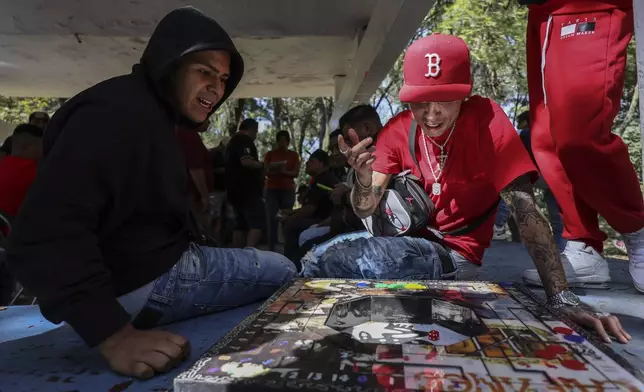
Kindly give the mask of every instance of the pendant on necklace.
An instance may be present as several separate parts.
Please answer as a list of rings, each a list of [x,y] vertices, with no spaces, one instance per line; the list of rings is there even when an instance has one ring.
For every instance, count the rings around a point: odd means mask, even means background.
[[[439,159],[440,163],[439,164],[440,171],[443,171],[444,167],[445,169],[445,165],[447,158],[447,154],[443,154],[442,150],[440,156],[439,154]]]
[[[436,182],[433,184],[432,185],[432,194],[437,196],[441,194],[441,187],[440,183]]]

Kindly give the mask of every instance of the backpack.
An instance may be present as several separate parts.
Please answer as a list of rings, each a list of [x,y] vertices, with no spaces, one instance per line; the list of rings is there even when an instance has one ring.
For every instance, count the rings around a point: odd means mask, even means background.
[[[440,240],[446,235],[457,236],[466,234],[477,228],[489,218],[496,211],[500,198],[485,212],[467,225],[461,228],[447,232],[441,232],[428,226],[436,206],[426,192],[419,179],[412,174],[410,169],[392,177],[375,212],[369,217],[362,219],[364,226],[372,236],[413,236],[422,230],[429,230]],[[420,167],[415,154],[415,142],[417,122],[412,118],[409,134],[409,151],[414,162],[420,171]]]

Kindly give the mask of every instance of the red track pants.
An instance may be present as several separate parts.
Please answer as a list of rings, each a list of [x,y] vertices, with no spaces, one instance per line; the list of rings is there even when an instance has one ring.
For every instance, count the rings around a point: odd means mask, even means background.
[[[626,7],[600,5],[583,12],[535,6],[530,10],[527,37],[527,57],[531,126],[531,144],[538,166],[562,210],[565,238],[582,241],[601,252],[606,235],[599,229],[598,214],[603,216],[614,229],[621,233],[632,233],[644,227],[644,202],[635,170],[629,158],[627,147],[619,137],[611,133],[611,127],[620,107],[626,60],[626,49],[633,32],[633,14],[628,1],[622,1]]]

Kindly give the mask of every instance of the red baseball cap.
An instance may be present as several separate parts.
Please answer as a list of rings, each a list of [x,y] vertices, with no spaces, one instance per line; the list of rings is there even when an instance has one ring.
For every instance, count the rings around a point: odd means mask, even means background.
[[[470,55],[466,43],[459,37],[436,33],[420,39],[412,43],[405,53],[403,66],[404,82],[399,92],[399,98],[401,102],[443,102],[461,100],[468,97],[472,89]]]

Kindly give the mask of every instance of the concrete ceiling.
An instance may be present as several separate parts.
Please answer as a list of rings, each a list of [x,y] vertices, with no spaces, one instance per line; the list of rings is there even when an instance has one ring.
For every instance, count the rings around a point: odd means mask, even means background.
[[[335,96],[347,104],[368,98],[375,90],[433,3],[429,0],[194,0],[190,2],[178,0],[0,0],[0,94],[10,96],[35,96],[68,97],[104,79],[129,72],[132,65],[137,62],[156,24],[169,10],[186,5],[192,5],[218,20],[233,37],[247,64],[247,72],[235,95],[239,97],[298,96]]]

